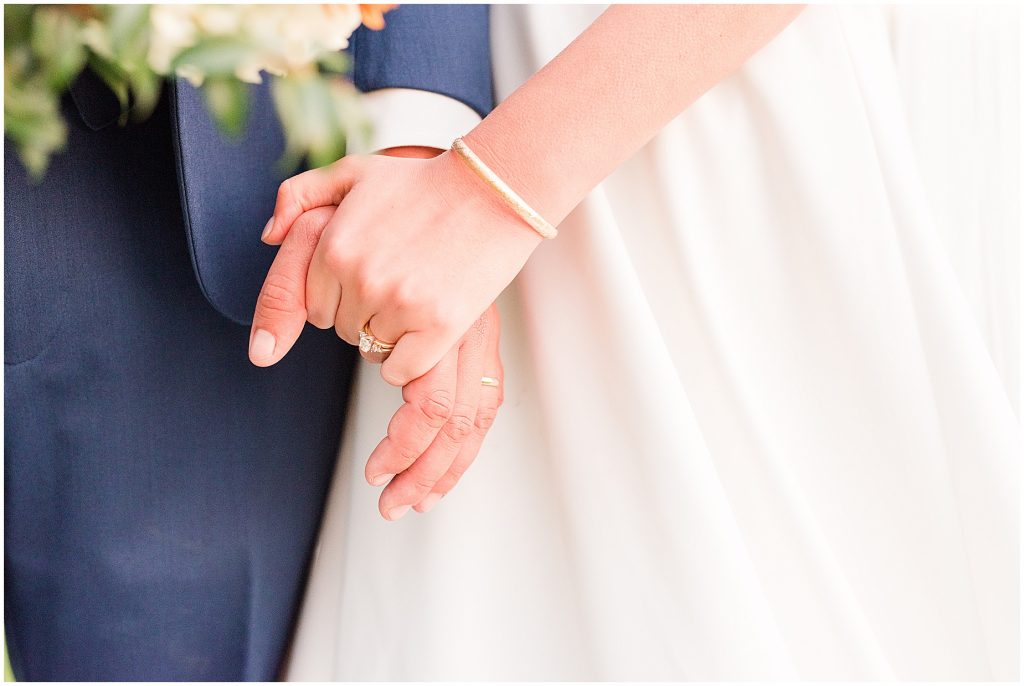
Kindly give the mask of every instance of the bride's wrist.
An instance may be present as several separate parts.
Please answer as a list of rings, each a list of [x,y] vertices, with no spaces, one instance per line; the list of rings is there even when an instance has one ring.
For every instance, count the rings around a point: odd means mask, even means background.
[[[498,193],[474,172],[456,152],[449,150],[435,160],[442,167],[444,178],[451,180],[444,191],[451,206],[469,206],[473,212],[481,216],[493,219],[495,223],[504,226],[519,241],[531,244],[531,249],[543,241],[542,236],[512,208],[506,203]]]
[[[530,146],[516,146],[514,142],[519,136],[506,134],[486,120],[462,138],[466,144],[481,161],[536,213],[553,226],[557,226],[567,213],[559,197],[561,184],[550,177],[548,166],[553,161],[543,155],[530,153],[528,162],[523,155],[523,149]]]
[[[502,202],[543,238],[550,239],[557,237],[557,229],[535,210],[512,188],[481,159],[468,145],[463,138],[459,138],[454,141],[451,149],[462,162],[473,171],[476,176],[485,183]]]

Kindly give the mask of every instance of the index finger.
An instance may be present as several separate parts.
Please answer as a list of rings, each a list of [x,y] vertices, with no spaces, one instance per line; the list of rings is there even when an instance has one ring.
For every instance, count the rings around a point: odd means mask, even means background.
[[[307,270],[322,232],[335,211],[336,207],[319,207],[301,215],[295,223],[295,230],[290,233],[282,244],[269,270],[256,303],[249,343],[249,358],[254,365],[264,367],[275,364],[289,351],[301,333],[307,318],[305,303],[305,287]]]
[[[268,223],[260,239],[269,244],[279,244],[285,239],[300,216],[318,207],[339,205],[355,183],[356,172],[360,165],[359,158],[355,156],[347,156],[325,167],[309,170],[285,180],[279,187],[277,198],[273,215]]]
[[[480,380],[483,372],[483,342],[481,332],[474,326],[457,348],[457,372],[455,398],[450,415],[436,435],[434,440],[411,466],[393,479],[382,492],[379,501],[379,511],[388,519],[393,520],[428,496],[439,479],[447,473],[466,441],[472,434],[481,392]]]
[[[432,369],[403,388],[404,403],[395,414],[388,425],[387,436],[381,441],[368,458],[364,474],[371,485],[383,485],[410,467],[432,443],[453,412],[456,395],[458,352],[453,349]]]

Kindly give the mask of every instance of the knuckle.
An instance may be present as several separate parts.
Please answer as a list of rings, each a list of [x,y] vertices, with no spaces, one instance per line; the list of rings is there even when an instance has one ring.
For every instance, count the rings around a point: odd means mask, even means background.
[[[412,465],[420,455],[419,451],[416,450],[415,447],[407,443],[396,443],[396,451],[399,461],[400,471],[405,469]]]
[[[351,254],[336,243],[329,243],[324,251],[324,263],[332,273],[339,276],[349,273],[353,269]]]
[[[277,202],[283,204],[289,202],[292,192],[292,179],[288,178],[282,182],[279,186],[277,194]]]
[[[414,282],[410,278],[405,278],[398,281],[392,288],[392,298],[400,308],[418,309],[419,291]]]
[[[422,414],[431,428],[437,429],[444,425],[452,413],[453,407],[451,393],[445,390],[439,389],[434,389],[421,398],[419,402],[419,409]]]
[[[492,427],[497,415],[498,405],[493,406],[487,406],[481,407],[478,411],[475,422],[475,427],[482,432],[486,432]]]
[[[296,177],[290,177],[280,184],[277,195],[277,202],[279,207],[284,208],[290,208],[296,210],[301,213],[303,209],[301,199],[299,194],[300,190],[297,185]]]
[[[473,421],[465,410],[467,408],[459,408],[452,413],[443,427],[444,434],[454,443],[461,443],[469,436],[473,428]]]
[[[446,331],[450,328],[451,318],[448,306],[437,300],[431,299],[421,304],[419,308],[423,318],[429,328],[438,331]]]
[[[363,260],[349,266],[348,276],[357,284],[357,288],[363,293],[380,289],[380,283],[382,279],[383,270],[376,269],[370,265],[367,261]]]
[[[270,274],[262,287],[256,310],[257,315],[261,317],[273,317],[285,313],[290,314],[302,308],[302,304],[299,299],[297,293],[300,288],[298,283],[294,280],[281,274]]]
[[[411,485],[416,492],[424,494],[429,493],[433,488],[437,481],[424,475],[420,475],[413,478]]]
[[[365,275],[360,275],[357,282],[360,295],[368,302],[375,303],[388,301],[384,296],[386,290],[383,286],[380,278],[369,278]],[[372,273],[372,270],[363,270]]]

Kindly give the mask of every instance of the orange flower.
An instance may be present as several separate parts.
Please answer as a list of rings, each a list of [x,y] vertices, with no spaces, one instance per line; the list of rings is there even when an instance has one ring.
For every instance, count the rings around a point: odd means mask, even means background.
[[[373,30],[379,30],[385,27],[384,14],[398,6],[395,4],[359,4],[360,14],[364,25]]]

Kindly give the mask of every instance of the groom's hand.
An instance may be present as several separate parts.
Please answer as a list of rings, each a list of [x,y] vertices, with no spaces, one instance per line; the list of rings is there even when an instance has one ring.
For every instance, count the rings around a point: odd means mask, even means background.
[[[379,510],[386,519],[396,520],[412,508],[421,513],[427,512],[453,487],[475,458],[503,400],[503,370],[499,353],[500,322],[496,306],[492,305],[435,368],[403,387],[404,403],[389,423],[387,435],[369,457],[365,471],[366,480],[373,485],[387,485],[379,498]]]
[[[289,234],[281,245],[268,273],[257,301],[250,335],[249,358],[254,365],[262,367],[270,366],[280,360],[301,334],[307,318],[306,299],[306,276],[309,264],[325,227],[336,211],[335,206],[324,206],[305,212],[297,219],[295,235]]]

